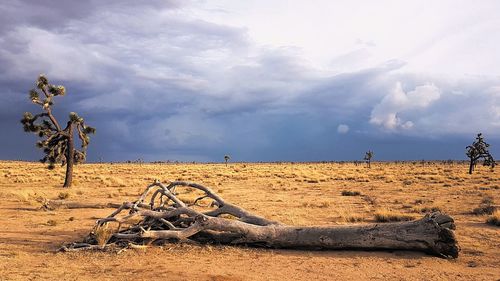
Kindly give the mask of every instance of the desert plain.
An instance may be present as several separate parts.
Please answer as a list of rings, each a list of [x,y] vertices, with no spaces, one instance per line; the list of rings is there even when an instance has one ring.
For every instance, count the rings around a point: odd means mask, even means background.
[[[96,163],[82,164],[75,167],[73,188],[63,189],[64,169],[47,170],[44,164],[30,162],[0,161],[0,216],[2,221],[0,231],[0,280],[344,280],[500,280],[500,227],[486,224],[489,214],[473,214],[486,207],[495,208],[500,200],[500,171],[478,166],[473,175],[467,174],[467,163],[426,162],[373,163],[371,168],[351,163],[233,163],[225,164],[141,163]],[[79,241],[90,232],[97,219],[110,215],[114,208],[90,208],[45,210],[41,207],[46,200],[65,200],[86,203],[119,203],[136,200],[147,186],[156,179],[166,182],[177,180],[192,181],[210,187],[226,200],[267,218],[291,225],[330,225],[379,223],[380,217],[389,216],[404,219],[420,218],[426,213],[438,210],[454,217],[456,225],[455,233],[461,249],[459,259],[447,259],[412,251],[315,251],[251,248],[214,245],[167,244],[160,247],[133,248],[118,252],[56,252],[65,243]]]

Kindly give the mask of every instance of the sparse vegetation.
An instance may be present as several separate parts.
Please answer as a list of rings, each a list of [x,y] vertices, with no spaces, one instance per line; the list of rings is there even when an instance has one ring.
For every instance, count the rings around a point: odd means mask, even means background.
[[[355,191],[343,190],[341,193],[342,196],[359,196],[362,194],[358,191]]]
[[[70,196],[68,192],[60,192],[58,195],[58,199],[64,200],[65,199],[69,198],[69,196]]]
[[[492,198],[488,196],[487,196],[482,199],[482,200],[479,207],[476,208],[471,212],[475,215],[492,215],[497,209],[497,207],[495,206]]]
[[[424,206],[416,208],[415,207],[415,211],[423,213],[441,212],[443,211],[442,208],[442,207],[434,205],[430,206]]]
[[[374,214],[374,220],[377,222],[392,222],[407,221],[414,220],[415,216],[398,212],[387,209],[378,209]]]
[[[486,223],[495,226],[500,226],[500,210],[496,210],[491,214],[492,215],[487,218]]]
[[[386,209],[393,213],[420,217],[438,208],[456,217],[458,239],[462,247],[461,258],[453,262],[453,268],[448,268],[446,273],[457,272],[462,274],[468,260],[474,259],[484,268],[494,268],[497,257],[492,245],[498,242],[497,227],[485,223],[492,215],[471,216],[472,210],[485,203],[498,207],[500,179],[498,170],[476,169],[473,178],[465,175],[469,162],[458,162],[451,166],[438,165],[428,161],[423,167],[419,164],[382,162],[370,170],[348,163],[312,163],[276,164],[272,163],[246,164],[235,164],[227,168],[223,165],[179,163],[174,165],[156,164],[145,165],[120,163],[108,164],[87,164],[79,166],[74,175],[74,180],[80,182],[74,190],[63,190],[56,188],[65,172],[58,169],[55,174],[44,174],[44,166],[39,163],[0,161],[0,197],[2,201],[1,216],[5,218],[16,217],[5,221],[8,230],[1,233],[2,239],[11,242],[2,244],[2,253],[17,252],[19,257],[0,259],[0,265],[4,266],[14,262],[19,265],[19,270],[40,274],[40,279],[51,279],[49,272],[57,271],[58,263],[73,269],[71,264],[85,262],[88,257],[97,258],[102,270],[111,276],[117,276],[117,271],[111,267],[117,260],[137,255],[134,249],[138,247],[149,247],[147,242],[138,246],[132,245],[121,254],[110,253],[67,255],[72,258],[66,261],[65,255],[40,252],[34,259],[26,260],[31,252],[25,245],[26,241],[38,249],[60,246],[63,241],[75,241],[90,230],[96,220],[101,218],[122,202],[139,197],[144,190],[144,183],[157,177],[165,180],[179,178],[202,183],[212,187],[219,195],[260,215],[292,225],[308,226],[315,225],[342,226],[356,223],[362,226],[375,223],[374,214],[377,210]],[[161,261],[182,256],[183,263],[195,264],[199,260],[209,257],[202,254],[206,246],[177,244],[164,244],[159,242],[165,250],[148,249],[140,253],[150,266],[173,269]],[[399,267],[401,262],[416,261],[415,274],[424,274],[438,263],[443,264],[439,259],[425,257],[425,263],[419,265],[412,255],[404,252],[362,254],[350,251],[343,253],[332,253],[327,255],[341,255],[371,266],[383,264],[387,257],[398,256],[392,262]],[[278,254],[273,250],[265,251],[244,247],[213,246],[212,251],[224,262],[237,259],[242,267],[251,260],[243,256],[249,254],[267,260],[270,264],[276,260],[289,264],[297,261],[286,255]],[[329,268],[340,263],[324,258],[326,253],[317,253],[294,251],[295,255],[308,255],[308,260],[304,263],[312,266],[316,264]],[[68,205],[41,211],[39,197],[59,201],[61,191],[69,193],[69,197],[61,201],[78,203],[84,207]],[[192,189],[180,189],[180,198],[186,197],[186,202],[193,203],[199,194]],[[31,270],[27,264],[40,266],[39,259],[47,263],[47,272]],[[127,265],[132,270],[145,270],[144,263],[132,260]],[[9,278],[15,272],[7,266],[0,274]],[[342,196],[342,190],[361,192],[359,196]],[[493,274],[478,273],[478,279],[490,280]],[[402,185],[403,180],[412,180],[412,185],[406,188]],[[442,181],[451,184],[454,188],[442,188]],[[109,230],[117,231],[119,225],[112,223]],[[218,264],[223,270],[230,272],[230,267]],[[199,205],[208,206],[211,202],[202,200]],[[311,184],[304,180],[317,179],[318,183]],[[53,220],[57,225],[49,226],[47,220]],[[122,224],[121,230],[127,229],[130,224]],[[369,179],[369,184],[358,180]],[[128,210],[123,210],[123,215],[129,215]],[[82,269],[75,269],[79,275]],[[46,188],[38,188],[42,183]],[[113,198],[107,199],[108,193]],[[114,203],[113,207],[105,204]],[[131,225],[140,221],[136,219]]]
[[[29,97],[32,102],[42,107],[43,112],[35,115],[29,112],[25,112],[21,122],[23,125],[25,132],[31,132],[36,134],[43,139],[37,142],[37,146],[42,149],[45,155],[40,161],[48,164],[48,169],[54,169],[56,164],[60,163],[66,166],[66,170],[64,187],[71,187],[73,175],[73,164],[84,162],[86,157],[86,149],[89,143],[89,134],[95,134],[95,129],[85,124],[83,118],[79,117],[76,112],[71,112],[65,128],[61,126],[53,114],[52,109],[55,96],[63,96],[67,93],[65,87],[61,85],[57,86],[50,84],[46,76],[40,75],[36,83],[37,89],[32,89],[29,93]],[[75,130],[81,142],[81,150],[74,149],[74,138]]]

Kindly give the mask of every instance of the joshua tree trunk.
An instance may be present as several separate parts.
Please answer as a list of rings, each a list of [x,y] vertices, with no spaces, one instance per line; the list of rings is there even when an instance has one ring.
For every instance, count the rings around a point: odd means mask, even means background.
[[[153,243],[184,242],[210,243],[234,245],[247,245],[280,248],[320,249],[401,250],[421,251],[444,257],[457,258],[460,249],[453,232],[454,222],[452,218],[439,212],[427,215],[417,221],[391,223],[337,226],[310,226],[306,227],[290,226],[255,215],[237,206],[227,202],[207,187],[193,183],[177,181],[166,186],[155,180],[136,202],[126,202],[109,216],[98,221],[92,233],[81,243],[76,243],[63,247],[62,250],[101,249],[111,245],[126,246],[132,243],[149,244]],[[188,204],[177,197],[176,187],[185,187],[203,192],[204,195]],[[111,222],[118,222],[118,230],[103,239],[101,228]],[[213,201],[208,210],[202,211],[197,203],[205,198]],[[125,210],[131,210],[124,216],[116,216]],[[121,229],[122,224],[132,224],[129,228]],[[150,192],[153,188],[158,188],[149,196]],[[220,216],[228,214],[230,218]],[[145,202],[148,197],[149,203]]]
[[[470,159],[469,174],[472,174],[474,167],[474,160],[472,159]]]
[[[74,160],[74,147],[73,130],[73,126],[71,122],[68,122],[67,131],[68,136],[67,137],[67,142],[66,163],[66,168],[65,181],[63,187],[67,188],[71,187],[72,183],[73,168]]]

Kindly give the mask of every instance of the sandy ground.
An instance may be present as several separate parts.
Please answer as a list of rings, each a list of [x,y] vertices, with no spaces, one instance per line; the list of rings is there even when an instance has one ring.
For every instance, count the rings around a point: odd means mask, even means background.
[[[500,202],[500,169],[493,172],[479,166],[476,174],[469,176],[465,165],[407,163],[403,164],[375,163],[371,169],[350,164],[231,164],[227,167],[221,164],[88,164],[76,166],[75,185],[72,189],[61,189],[64,170],[47,171],[40,163],[0,162],[0,218],[0,280],[142,280],[156,278],[174,280],[410,280],[500,280],[500,228],[485,224],[486,217],[469,214],[484,201]],[[220,246],[171,245],[145,249],[129,249],[119,254],[97,252],[75,253],[54,253],[63,243],[81,240],[90,230],[96,220],[111,213],[113,209],[63,209],[44,211],[39,209],[41,199],[56,199],[60,196],[72,201],[89,202],[114,202],[133,201],[153,179],[194,181],[211,187],[227,200],[266,217],[295,225],[326,225],[345,224],[353,218],[362,219],[361,223],[374,223],[374,213],[379,211],[400,213],[420,217],[428,209],[439,209],[454,217],[457,224],[456,234],[462,250],[459,259],[449,260],[413,252],[313,251],[257,249]],[[361,196],[341,196],[343,190],[360,192]]]

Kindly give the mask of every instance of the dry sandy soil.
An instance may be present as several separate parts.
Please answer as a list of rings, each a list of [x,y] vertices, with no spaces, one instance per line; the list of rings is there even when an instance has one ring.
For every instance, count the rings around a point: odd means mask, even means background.
[[[64,170],[47,171],[42,163],[0,162],[0,216],[2,220],[0,231],[0,280],[140,280],[160,278],[171,280],[448,280],[500,280],[500,228],[485,224],[486,216],[469,214],[483,202],[500,203],[500,169],[493,172],[481,165],[476,174],[468,175],[466,165],[374,163],[371,169],[350,164],[231,164],[227,167],[221,164],[84,164],[76,167],[74,188],[61,189]],[[458,259],[449,260],[414,252],[312,251],[261,249],[217,246],[173,245],[143,249],[129,249],[118,254],[98,252],[60,253],[55,252],[63,243],[81,240],[91,229],[95,220],[111,213],[113,209],[61,209],[46,211],[40,209],[42,199],[56,199],[60,196],[67,200],[92,203],[134,201],[147,185],[154,180],[186,180],[200,183],[211,187],[227,200],[268,218],[295,225],[326,225],[345,224],[352,220],[362,220],[354,223],[373,223],[375,212],[397,213],[420,217],[429,209],[439,209],[454,217],[457,224],[456,234],[462,250]],[[361,192],[360,196],[342,196],[342,190]]]

